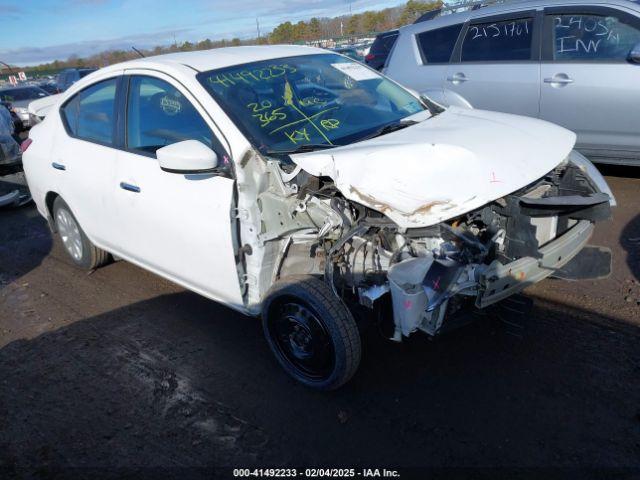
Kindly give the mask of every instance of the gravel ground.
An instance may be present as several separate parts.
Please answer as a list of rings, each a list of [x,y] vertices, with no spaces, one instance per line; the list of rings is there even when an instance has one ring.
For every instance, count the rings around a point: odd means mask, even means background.
[[[432,342],[418,334],[399,346],[385,341],[373,330],[365,335],[362,365],[354,380],[336,393],[315,393],[295,384],[280,370],[265,344],[259,323],[122,261],[87,274],[72,267],[33,206],[0,211],[0,477],[147,476],[154,478],[169,476],[212,478],[217,467],[285,466],[429,467],[450,477],[449,467],[481,469],[492,478],[520,473],[549,477],[554,474],[600,479],[615,473],[621,478],[640,478],[640,174],[634,169],[607,168],[605,172],[619,203],[612,221],[599,225],[592,243],[613,248],[614,272],[608,279],[596,282],[543,281],[524,292],[534,305],[529,313],[503,316],[513,327],[491,317]],[[0,177],[0,193],[16,186],[20,177]]]

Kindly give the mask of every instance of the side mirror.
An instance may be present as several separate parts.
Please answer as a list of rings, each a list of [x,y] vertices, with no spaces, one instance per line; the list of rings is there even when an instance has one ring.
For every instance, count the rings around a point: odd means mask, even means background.
[[[215,170],[218,165],[218,157],[211,149],[199,141],[195,140],[188,140],[169,145],[161,148],[156,151],[156,155],[162,170],[169,173],[186,174],[211,173]]]
[[[631,49],[629,53],[627,58],[629,62],[637,64],[640,64],[640,43],[638,43]]]

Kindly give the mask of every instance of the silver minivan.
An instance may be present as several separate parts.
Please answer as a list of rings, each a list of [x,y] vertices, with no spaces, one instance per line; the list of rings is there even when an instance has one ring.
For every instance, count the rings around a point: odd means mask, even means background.
[[[457,105],[537,117],[563,126],[578,134],[577,148],[593,160],[603,163],[640,164],[640,2],[616,0],[606,2],[588,1],[548,1],[517,1],[460,13],[445,15],[430,21],[403,27],[386,66],[385,73],[395,80],[446,105]]]

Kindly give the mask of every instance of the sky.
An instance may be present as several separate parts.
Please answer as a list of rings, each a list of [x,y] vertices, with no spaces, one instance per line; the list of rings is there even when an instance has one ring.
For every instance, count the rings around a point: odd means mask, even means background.
[[[261,32],[268,32],[281,22],[307,20],[313,17],[331,17],[349,14],[349,2],[353,13],[395,6],[405,2],[395,0],[255,0],[0,0],[0,61],[20,66],[40,64],[58,59],[65,60],[73,54],[83,57],[111,49],[146,48],[173,43],[174,39],[178,42],[212,39],[256,37],[256,17],[259,18]]]

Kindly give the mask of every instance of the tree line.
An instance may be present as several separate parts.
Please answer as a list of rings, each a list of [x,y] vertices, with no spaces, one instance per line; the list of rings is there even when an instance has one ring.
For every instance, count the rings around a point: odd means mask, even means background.
[[[176,43],[166,46],[157,46],[151,49],[143,49],[142,53],[146,56],[177,52],[212,49],[230,46],[311,42],[324,39],[345,36],[353,36],[389,30],[412,22],[424,13],[442,6],[442,1],[409,0],[403,5],[376,11],[367,11],[352,15],[329,18],[312,18],[308,21],[301,21],[294,23],[288,21],[280,24],[269,33],[258,38],[242,39],[237,38],[217,40],[206,39],[201,41]],[[71,56],[65,60],[59,60],[21,69],[32,74],[45,74],[59,71],[66,68],[100,67],[136,58],[138,54],[132,50],[110,50],[88,57]]]

